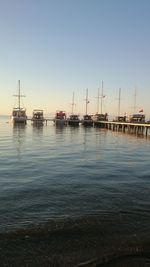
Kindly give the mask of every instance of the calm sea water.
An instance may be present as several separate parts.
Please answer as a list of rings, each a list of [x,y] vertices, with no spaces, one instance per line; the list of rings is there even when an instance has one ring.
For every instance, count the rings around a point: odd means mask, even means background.
[[[83,216],[91,216],[112,215],[120,212],[142,216],[149,214],[150,208],[150,167],[149,163],[150,157],[150,140],[132,135],[124,134],[104,129],[94,128],[85,128],[81,126],[74,128],[70,126],[58,128],[51,122],[41,127],[32,126],[30,121],[25,125],[13,126],[7,117],[0,117],[0,232],[20,228],[28,227],[32,225],[41,225],[55,219],[76,218]]]

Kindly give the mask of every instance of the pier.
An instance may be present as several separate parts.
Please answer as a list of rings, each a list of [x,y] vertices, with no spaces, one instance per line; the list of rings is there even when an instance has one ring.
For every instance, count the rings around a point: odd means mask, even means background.
[[[93,120],[93,126],[103,128],[105,128],[109,130],[121,132],[139,135],[145,135],[147,138],[148,134],[148,129],[150,129],[150,123],[136,123],[126,122],[108,121],[98,121],[94,122]],[[45,118],[44,122],[42,123],[45,124],[47,127],[48,122],[52,122],[54,120],[52,119]],[[79,124],[83,124],[82,123],[83,119],[79,120]],[[68,125],[67,119],[66,120],[66,124],[64,125]],[[26,119],[29,121],[31,121],[31,119]]]
[[[150,124],[146,123],[139,123],[123,122],[107,121],[99,121],[99,126],[115,131],[121,131],[125,133],[126,132],[134,134],[142,134],[146,136],[147,138],[148,132],[149,127],[150,129]]]

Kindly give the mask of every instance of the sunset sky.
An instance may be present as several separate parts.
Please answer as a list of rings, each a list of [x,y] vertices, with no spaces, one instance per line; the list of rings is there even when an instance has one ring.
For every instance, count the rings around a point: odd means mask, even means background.
[[[46,114],[51,114],[60,109],[70,113],[73,91],[75,95],[75,112],[81,114],[85,112],[85,100],[86,88],[88,88],[90,102],[88,106],[88,113],[95,113],[97,108],[96,101],[97,93],[99,87],[101,91],[102,79],[104,82],[104,92],[103,111],[111,115],[117,114],[118,110],[118,100],[119,88],[121,88],[121,113],[133,113],[135,88],[137,93],[136,100],[136,113],[142,108],[149,119],[150,115],[150,107],[149,103],[150,95],[150,0],[0,0],[0,7],[0,93],[0,114],[10,114],[15,103],[15,99],[12,95],[17,93],[18,83],[19,79],[21,82],[21,92],[27,96],[23,99],[23,104],[27,109],[27,115],[32,113],[33,109],[39,108],[43,109]]]

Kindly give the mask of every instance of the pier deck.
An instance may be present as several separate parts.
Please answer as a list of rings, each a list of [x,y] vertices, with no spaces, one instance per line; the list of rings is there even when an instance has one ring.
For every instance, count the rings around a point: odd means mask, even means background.
[[[131,133],[137,134],[141,134],[146,135],[146,138],[148,134],[148,130],[150,127],[150,123],[142,123],[136,122],[138,123],[126,122],[108,121],[96,121],[96,124],[93,120],[93,126],[97,126],[109,129],[115,131],[119,131]],[[45,118],[44,124],[48,125],[48,122],[52,122],[54,120],[52,119],[47,119]],[[82,120],[80,120],[79,123],[82,123]],[[31,119],[27,119],[30,121],[31,121]],[[67,118],[66,121],[67,123]]]
[[[116,131],[114,130],[118,131],[122,131],[124,132],[128,131],[130,133],[141,134],[145,134],[147,137],[148,131],[149,127],[150,129],[150,124],[148,123],[139,123],[125,122],[109,121],[100,121],[97,123],[102,126],[111,130]]]

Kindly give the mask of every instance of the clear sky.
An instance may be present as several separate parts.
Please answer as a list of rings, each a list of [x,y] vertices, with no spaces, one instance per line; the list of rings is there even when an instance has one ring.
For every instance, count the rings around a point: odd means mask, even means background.
[[[74,91],[76,104],[75,111],[80,114],[85,112],[85,100],[86,88],[88,88],[90,102],[88,106],[88,113],[94,113],[97,111],[96,100],[98,90],[101,86],[102,80],[104,81],[104,93],[106,96],[103,102],[103,112],[108,112],[110,115],[118,113],[118,100],[119,88],[121,88],[121,113],[133,113],[135,87],[137,91],[136,103],[137,111],[142,108],[148,117],[150,116],[150,6],[150,0],[0,0],[0,96],[0,114],[11,114],[15,101],[13,94],[17,93],[18,80],[21,79],[21,91],[27,96],[22,100],[27,109],[27,115],[32,113],[32,109],[39,108],[44,109],[45,113],[53,113],[57,110],[62,109],[69,113],[71,109],[72,96]]]

